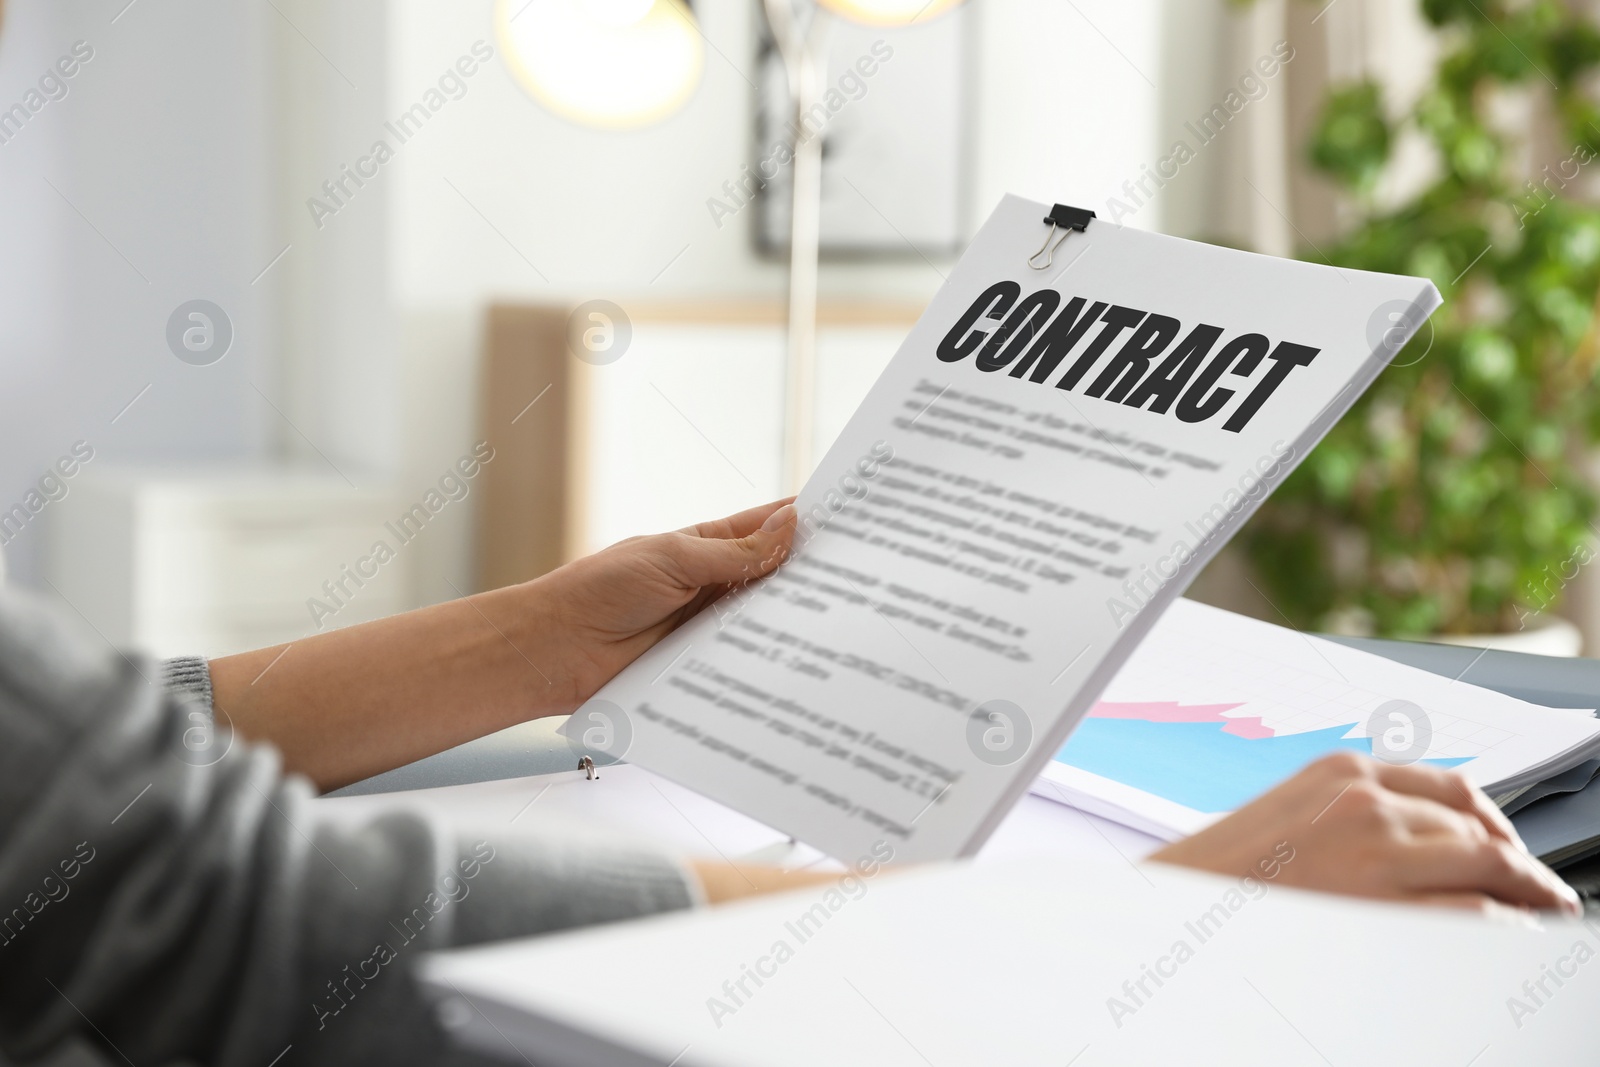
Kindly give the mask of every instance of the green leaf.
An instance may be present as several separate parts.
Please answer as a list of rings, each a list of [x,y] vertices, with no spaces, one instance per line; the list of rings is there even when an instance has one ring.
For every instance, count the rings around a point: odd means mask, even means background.
[[[1468,21],[1484,17],[1480,13],[1484,8],[1497,9],[1497,4],[1484,3],[1482,8],[1476,0],[1422,0],[1421,6],[1424,17],[1435,26],[1443,26],[1454,21]]]
[[[1332,92],[1326,104],[1310,147],[1310,159],[1320,170],[1357,189],[1366,191],[1376,180],[1389,157],[1391,134],[1383,109],[1381,93],[1375,82],[1367,81]]]
[[[1463,342],[1463,353],[1469,374],[1481,382],[1491,385],[1497,385],[1509,381],[1517,371],[1517,359],[1516,350],[1506,338],[1487,327],[1478,327],[1469,332]]]

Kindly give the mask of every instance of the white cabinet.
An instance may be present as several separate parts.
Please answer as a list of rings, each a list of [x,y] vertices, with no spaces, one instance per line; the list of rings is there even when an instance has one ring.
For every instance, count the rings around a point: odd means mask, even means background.
[[[671,529],[730,514],[782,495],[784,328],[782,322],[680,322],[653,320],[641,314],[634,321],[631,347],[617,364],[578,368],[582,409],[574,421],[578,464],[578,552],[594,551],[625,537]],[[899,346],[915,317],[915,310],[892,306],[861,315],[863,321],[823,321],[818,331],[814,461],[819,461]]]
[[[781,495],[785,372],[785,314],[781,304],[757,301],[630,303],[627,345],[605,362],[577,358],[568,336],[572,309],[561,305],[496,304],[488,310],[481,430],[498,456],[484,474],[478,510],[478,586],[490,588],[535,577],[569,560],[635,535],[665,531],[744,510]],[[913,304],[823,302],[818,315],[814,461],[832,444],[922,310]]]
[[[391,528],[403,509],[393,492],[355,489],[338,476],[315,471],[249,468],[186,472],[104,468],[86,470],[72,482],[69,495],[49,508],[45,573],[54,590],[113,644],[165,656],[189,653],[215,656],[292,641],[310,634],[391,614],[413,606],[406,548]],[[379,540],[390,546],[392,557],[380,565],[372,557]]]

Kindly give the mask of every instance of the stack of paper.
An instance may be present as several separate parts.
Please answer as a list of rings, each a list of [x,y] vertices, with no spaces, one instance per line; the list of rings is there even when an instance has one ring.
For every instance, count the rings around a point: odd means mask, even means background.
[[[1491,794],[1510,794],[1600,755],[1600,722],[1588,715],[1547,708],[1411,667],[1337,643],[1181,599],[1162,616],[1034,784],[1033,791],[1170,840],[1194,832],[1260,794],[1320,756],[1344,749],[1395,762],[1457,767]]]

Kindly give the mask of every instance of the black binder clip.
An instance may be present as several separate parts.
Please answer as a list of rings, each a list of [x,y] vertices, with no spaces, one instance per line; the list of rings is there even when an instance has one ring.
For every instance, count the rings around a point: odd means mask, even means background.
[[[1028,259],[1028,265],[1035,270],[1047,269],[1052,265],[1054,253],[1072,231],[1085,232],[1090,219],[1097,217],[1094,211],[1055,204],[1043,221],[1052,225],[1040,250]],[[1050,244],[1059,229],[1061,237]],[[1042,255],[1045,260],[1041,263],[1036,262]]]
[[[578,769],[584,772],[586,780],[595,780],[599,778],[597,768],[591,756],[584,755],[580,759],[578,765]]]

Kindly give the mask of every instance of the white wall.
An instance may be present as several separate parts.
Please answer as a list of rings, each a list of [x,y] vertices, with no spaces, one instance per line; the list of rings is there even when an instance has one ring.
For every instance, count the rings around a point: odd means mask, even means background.
[[[299,460],[336,466],[345,478],[361,486],[392,481],[403,467],[402,374],[398,363],[388,267],[393,242],[390,211],[393,184],[387,172],[359,186],[345,175],[384,133],[383,123],[389,119],[390,14],[385,0],[274,0],[270,13],[278,87],[279,153],[275,189],[280,221],[277,247],[289,249],[275,269],[283,294],[284,413],[293,426],[282,439],[285,452]],[[327,193],[326,182],[343,182],[343,192]]]
[[[498,59],[473,80],[467,97],[449,105],[402,154],[394,204],[394,288],[402,305],[474,303],[490,293],[560,299],[605,292],[641,295],[779,293],[782,267],[753,255],[743,216],[718,228],[704,204],[749,159],[757,4],[743,0],[703,0],[695,6],[709,47],[702,84],[684,109],[652,128],[622,133],[592,131],[551,114],[524,94]],[[1159,4],[1093,0],[1065,6],[1049,0],[974,0],[977,63],[970,142],[973,220],[978,222],[1007,190],[1052,199],[1099,201],[1153,155],[1157,90],[1143,79],[1161,74]],[[486,0],[446,5],[420,0],[402,0],[393,6],[390,94],[396,106],[411,102],[477,38],[494,43]],[[941,280],[937,271],[910,254],[897,264],[830,265],[823,284],[832,291],[926,297]],[[447,179],[504,233],[498,235],[447,183]],[[893,78],[892,63],[877,76]]]
[[[0,381],[6,408],[0,423],[0,510],[8,509],[76,439],[90,441],[98,463],[183,457],[238,458],[260,454],[273,430],[271,414],[250,385],[274,390],[275,309],[271,280],[250,284],[271,256],[271,80],[261,18],[267,7],[186,0],[138,4],[117,17],[124,3],[12,0],[0,45],[0,109],[16,103],[77,40],[88,42],[94,57],[70,80],[65,98],[48,103],[0,151],[0,199],[5,215],[0,243]],[[196,297],[215,301],[232,318],[236,340],[224,360],[203,368],[179,362],[165,344],[166,321],[178,304]],[[37,576],[43,524],[35,521],[4,549],[16,577],[28,582]]]

